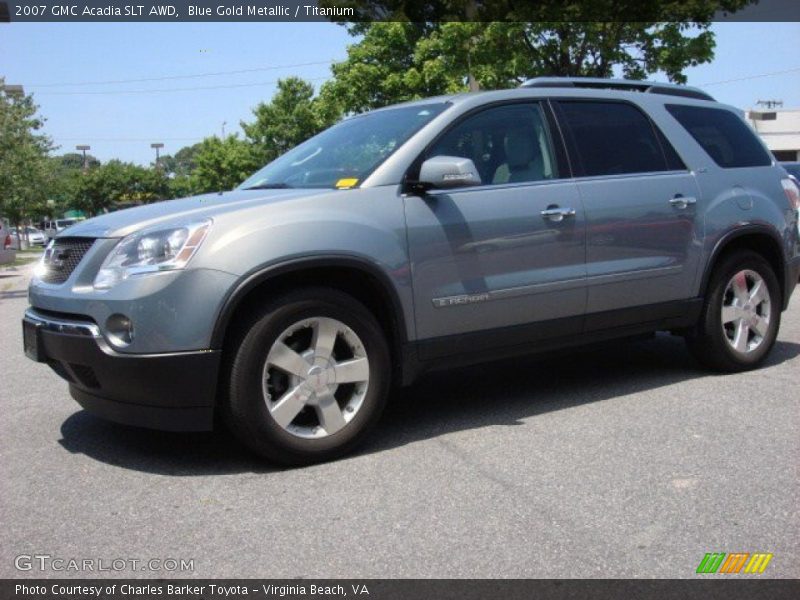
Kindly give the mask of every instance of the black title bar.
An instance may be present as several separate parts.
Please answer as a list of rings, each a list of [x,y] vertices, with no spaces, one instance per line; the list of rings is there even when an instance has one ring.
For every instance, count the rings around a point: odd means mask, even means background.
[[[167,0],[163,2],[135,0],[0,0],[0,22],[299,22],[328,21],[341,22],[400,21],[429,22],[465,21],[576,22],[694,22],[719,21],[800,21],[800,3],[796,0],[719,0],[714,4],[719,10],[712,10],[704,3],[693,3],[676,0],[362,0]]]
[[[0,597],[4,600],[18,599],[37,600],[161,600],[216,599],[259,600],[331,600],[340,598],[378,600],[425,599],[448,600],[501,600],[615,599],[624,598],[670,600],[702,599],[707,600],[788,600],[800,597],[800,582],[796,580],[774,580],[746,577],[718,578],[714,576],[701,576],[692,580],[393,580],[259,580],[255,579],[223,580],[177,579],[173,580],[71,579],[56,580],[38,579],[0,580]]]

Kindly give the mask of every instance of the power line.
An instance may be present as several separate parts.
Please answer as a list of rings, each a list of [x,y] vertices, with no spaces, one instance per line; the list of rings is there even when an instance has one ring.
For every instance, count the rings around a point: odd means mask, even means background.
[[[35,88],[52,87],[80,86],[89,85],[102,85],[161,81],[207,77],[226,75],[242,74],[283,69],[332,64],[334,60],[321,61],[293,64],[268,66],[246,69],[182,75],[175,75],[147,78],[115,80],[95,81],[54,83],[34,84],[26,84],[27,87]]]
[[[790,69],[748,76],[726,80],[719,81],[700,84],[696,84],[697,87],[705,87],[749,80],[766,77],[790,73],[800,71],[800,67],[796,67]]]
[[[273,80],[264,82],[237,84],[228,84],[209,86],[201,86],[181,88],[163,88],[139,90],[91,91],[48,92],[40,92],[35,95],[47,95],[104,95],[137,94],[164,93],[194,91],[224,89],[228,89],[265,86],[277,84],[279,80]],[[323,77],[309,78],[304,78],[305,81],[320,81],[329,79],[328,75]]]

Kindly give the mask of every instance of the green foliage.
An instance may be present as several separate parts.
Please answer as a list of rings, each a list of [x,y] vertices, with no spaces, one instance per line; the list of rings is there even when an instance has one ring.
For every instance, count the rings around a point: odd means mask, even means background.
[[[45,207],[50,180],[47,167],[47,155],[52,146],[50,139],[40,132],[44,120],[37,116],[38,109],[31,96],[18,97],[12,98],[0,91],[0,213],[16,225],[39,213]]]
[[[124,206],[151,202],[167,198],[169,194],[169,180],[160,169],[148,168],[116,160],[112,160],[102,165],[92,168],[78,176],[76,180],[76,187],[70,208],[76,208],[93,215]]]
[[[168,198],[172,199],[175,198],[181,198],[190,196],[195,193],[190,176],[188,175],[176,175],[169,179],[168,188]]]
[[[166,174],[176,177],[184,177],[189,175],[195,169],[195,158],[202,144],[198,143],[191,146],[187,146],[179,150],[174,156],[168,155],[160,157],[159,164]]]
[[[230,135],[223,139],[216,136],[204,139],[194,157],[195,167],[189,178],[191,190],[195,193],[202,193],[228,190],[232,189],[238,185],[260,166],[254,155],[252,145],[234,135]]]
[[[363,27],[363,32],[359,29],[352,29],[364,33],[361,41],[348,47],[348,59],[332,66],[334,78],[323,85],[320,94],[323,103],[333,107],[338,112],[362,112],[369,109],[420,97],[430,96],[463,89],[463,85],[427,59],[420,61],[415,51],[419,44],[424,42],[426,33],[431,29],[418,24],[402,22],[382,22]]]
[[[352,0],[346,4],[353,6],[363,18],[374,18],[392,14],[399,20],[348,24],[348,31],[363,38],[349,47],[347,59],[332,66],[334,78],[323,86],[321,95],[324,102],[344,112],[359,112],[406,100],[467,91],[470,74],[483,90],[515,87],[528,78],[540,76],[568,76],[645,78],[656,72],[664,73],[672,82],[685,83],[684,69],[712,60],[715,40],[709,28],[713,14],[719,10],[735,11],[753,0],[619,0],[514,2],[510,0],[442,0],[426,2],[424,7],[401,0]],[[613,17],[615,21],[597,21]]]
[[[424,3],[394,0],[321,0],[320,5],[353,6],[362,22],[343,23],[358,40],[348,47],[346,60],[332,66],[333,78],[322,86],[317,96],[311,84],[295,76],[280,80],[273,98],[253,108],[254,121],[240,123],[245,136],[211,137],[161,158],[158,167],[148,168],[113,160],[103,165],[90,155],[90,168],[84,173],[82,155],[74,152],[47,158],[51,141],[39,132],[42,122],[30,97],[13,100],[0,94],[0,213],[18,222],[28,217],[58,214],[77,207],[93,215],[124,205],[234,188],[257,169],[335,122],[342,116],[413,99],[468,91],[470,78],[483,90],[515,87],[528,78],[540,76],[621,76],[639,80],[659,71],[675,82],[685,82],[685,68],[712,61],[715,43],[709,24],[716,10],[736,11],[753,0],[539,0],[530,3],[517,0],[430,0]]]
[[[84,159],[81,153],[72,152],[52,157],[51,162],[52,166],[58,168],[66,170],[82,170],[84,167]],[[99,166],[100,162],[97,158],[88,153],[86,159],[89,167]]]
[[[256,120],[252,123],[240,123],[247,141],[252,144],[253,158],[258,166],[262,166],[309,138],[328,126],[338,117],[338,113],[322,105],[320,101],[314,97],[314,89],[311,84],[297,77],[290,77],[278,81],[278,89],[269,103],[260,103],[253,111]]]

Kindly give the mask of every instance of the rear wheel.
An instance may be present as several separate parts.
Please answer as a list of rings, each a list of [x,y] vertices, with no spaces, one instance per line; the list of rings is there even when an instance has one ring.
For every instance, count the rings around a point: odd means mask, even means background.
[[[750,251],[737,251],[724,258],[713,272],[700,321],[695,331],[687,337],[689,348],[699,361],[714,369],[731,372],[754,368],[763,362],[776,340],[781,318],[781,294],[777,278],[770,264],[758,254]]]
[[[365,436],[380,416],[388,395],[391,371],[388,347],[382,329],[370,312],[354,298],[335,290],[324,288],[309,288],[289,293],[250,314],[237,339],[238,347],[233,353],[226,416],[229,427],[240,440],[257,453],[273,462],[296,465],[333,459],[353,449]]]

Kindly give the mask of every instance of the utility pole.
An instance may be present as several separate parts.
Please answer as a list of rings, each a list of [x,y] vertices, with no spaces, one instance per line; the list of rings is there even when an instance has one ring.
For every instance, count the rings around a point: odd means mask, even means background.
[[[77,145],[76,150],[82,151],[83,157],[83,168],[84,174],[88,169],[88,158],[87,151],[91,149],[90,145]]]
[[[223,121],[221,126],[221,130],[222,138],[223,140],[225,137],[225,129],[227,122],[225,121]]]
[[[164,143],[151,143],[151,148],[155,149],[156,154],[156,158],[155,163],[156,168],[159,168],[160,164],[159,163],[160,155],[159,153],[160,149],[164,147]]]

